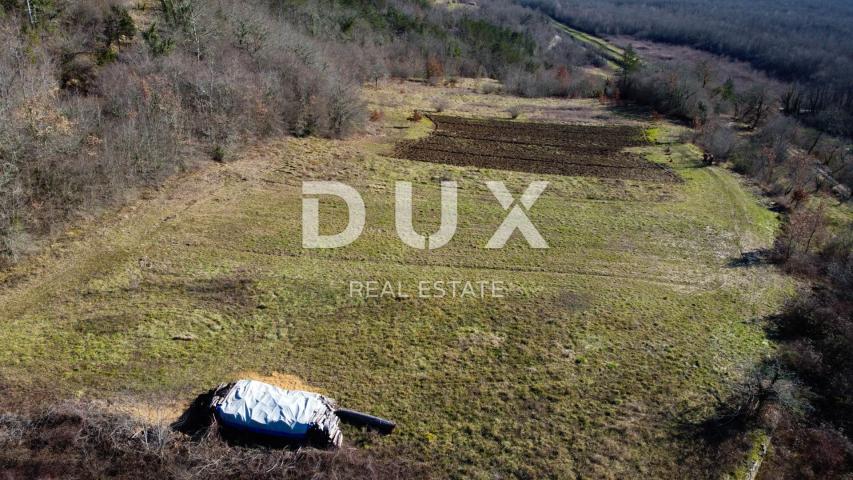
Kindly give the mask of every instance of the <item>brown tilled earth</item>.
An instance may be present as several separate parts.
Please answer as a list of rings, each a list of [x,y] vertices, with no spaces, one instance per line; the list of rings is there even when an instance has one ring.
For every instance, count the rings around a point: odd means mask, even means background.
[[[435,130],[426,138],[403,142],[397,146],[395,153],[400,158],[437,163],[549,174],[674,182],[681,181],[676,174],[662,166],[646,160],[639,154],[624,150],[629,147],[648,145],[642,128],[633,126],[574,125],[520,122],[492,119],[475,119],[431,114],[430,119],[435,125]]]

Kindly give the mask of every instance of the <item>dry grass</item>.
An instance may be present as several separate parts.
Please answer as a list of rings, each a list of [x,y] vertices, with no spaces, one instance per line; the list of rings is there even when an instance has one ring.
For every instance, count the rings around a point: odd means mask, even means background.
[[[0,468],[6,478],[148,478],[199,479],[212,477],[234,479],[262,479],[285,478],[314,480],[348,478],[358,479],[429,478],[431,473],[422,465],[412,464],[383,452],[368,452],[347,447],[334,451],[323,451],[307,448],[298,450],[250,447],[231,444],[220,436],[215,425],[195,439],[174,430],[165,422],[154,422],[113,409],[80,402],[56,405],[29,415],[0,414]]]
[[[675,436],[670,413],[712,405],[711,390],[723,395],[741,367],[771,350],[759,324],[749,321],[773,313],[791,286],[765,265],[731,268],[728,261],[745,250],[770,246],[777,220],[729,173],[716,167],[696,168],[701,157],[694,147],[677,142],[677,128],[661,122],[653,139],[669,144],[636,148],[647,160],[666,164],[685,179],[679,184],[546,175],[551,184],[531,212],[531,219],[553,247],[546,252],[531,251],[517,238],[499,253],[481,248],[506,214],[483,184],[486,179],[505,179],[511,192],[519,192],[539,175],[388,159],[398,139],[424,137],[432,128],[430,121],[406,122],[413,109],[427,110],[439,87],[379,83],[381,88],[364,90],[371,109],[383,109],[385,120],[371,124],[371,133],[341,142],[312,138],[271,141],[243,151],[238,161],[210,166],[171,181],[146,200],[82,225],[52,248],[0,276],[0,317],[10,327],[0,341],[0,365],[11,386],[5,394],[137,398],[153,395],[189,402],[200,391],[248,372],[285,372],[336,399],[341,405],[393,419],[399,427],[392,436],[376,438],[348,428],[344,436],[366,450],[426,462],[444,478],[540,477],[543,471],[561,477],[702,475],[680,460],[694,446]],[[343,180],[361,191],[370,214],[363,238],[349,247],[331,251],[304,251],[300,242],[301,180]],[[394,180],[414,181],[419,231],[434,228],[438,178],[452,178],[460,183],[460,230],[449,245],[431,253],[401,247],[394,229]],[[386,279],[405,283],[449,278],[498,279],[510,285],[510,297],[502,300],[440,299],[433,300],[355,299],[346,294],[349,279]],[[475,93],[478,81],[465,79],[443,92],[454,97],[454,116],[504,116],[508,105],[523,104],[531,116],[555,111],[566,122],[607,114],[623,124],[643,124],[642,117],[625,118],[585,100],[524,99]],[[342,208],[321,211],[333,223],[342,219]],[[195,341],[172,340],[180,332],[193,333]]]
[[[302,379],[295,375],[273,371],[268,374],[262,374],[252,371],[238,372],[234,377],[234,380],[245,379],[255,380],[270,384],[288,390],[297,390],[314,392],[324,394],[323,390],[315,386],[309,384]]]

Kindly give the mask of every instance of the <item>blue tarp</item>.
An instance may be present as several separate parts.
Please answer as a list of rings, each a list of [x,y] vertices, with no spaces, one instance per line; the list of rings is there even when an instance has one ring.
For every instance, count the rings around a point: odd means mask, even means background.
[[[254,380],[241,380],[235,383],[224,399],[215,406],[217,417],[226,426],[252,432],[297,440],[306,440],[311,429],[321,432],[328,438],[330,444],[340,446],[341,434],[337,417],[334,412],[334,401],[319,394],[301,391],[287,390]]]

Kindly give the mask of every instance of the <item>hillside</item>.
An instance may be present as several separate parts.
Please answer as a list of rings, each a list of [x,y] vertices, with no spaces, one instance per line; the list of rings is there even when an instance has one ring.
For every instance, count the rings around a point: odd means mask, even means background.
[[[465,10],[444,8],[416,0],[358,1],[200,2],[189,0],[83,2],[14,0],[0,3],[0,41],[8,47],[0,53],[0,113],[6,121],[0,124],[0,155],[3,159],[0,190],[0,265],[15,262],[34,250],[63,224],[134,198],[138,188],[157,186],[173,174],[192,169],[207,161],[228,161],[251,141],[284,135],[338,138],[361,129],[367,116],[357,91],[361,84],[390,77],[416,77],[439,83],[460,76],[484,76],[509,81],[534,94],[543,90],[587,96],[596,88],[576,66],[588,65],[595,56],[580,45],[565,41],[550,46],[554,34],[547,17],[504,0],[485,7]],[[560,67],[573,70],[571,81],[558,83],[552,75]]]
[[[853,151],[837,121],[849,113],[845,57],[815,40],[818,27],[843,48],[845,5],[782,2],[762,15],[728,0],[708,11],[706,0],[645,2],[352,0],[152,1],[5,0],[0,6],[0,127],[0,323],[0,474],[10,478],[366,478],[842,478],[853,464],[851,397],[853,278]],[[391,435],[347,424],[341,449],[303,437],[269,439],[228,424],[211,409],[214,387],[240,378],[326,395],[342,406],[396,421]],[[357,202],[310,190],[330,181],[361,198],[366,214],[357,239],[336,248],[318,248],[313,239],[358,225]]]
[[[675,140],[679,126],[611,115],[594,101],[526,100],[475,93],[477,82],[466,81],[452,89],[392,81],[362,90],[370,108],[384,112],[384,119],[351,140],[296,139],[268,141],[248,149],[232,163],[211,165],[169,182],[162,190],[104,219],[69,231],[51,249],[3,274],[0,315],[8,328],[0,349],[8,399],[34,392],[132,400],[167,417],[206,388],[250,371],[294,377],[350,406],[395,419],[401,426],[396,434],[378,440],[347,431],[354,444],[423,461],[441,477],[539,476],[666,476],[678,471],[694,474],[712,469],[677,432],[679,422],[705,412],[746,365],[770,351],[758,319],[774,312],[791,285],[768,266],[732,267],[741,254],[770,245],[777,221],[732,174],[717,167],[698,169],[699,152]],[[600,122],[645,126],[660,143],[638,149],[646,158],[673,167],[684,183],[556,176],[434,164],[389,158],[394,142],[430,132],[428,119],[413,125],[404,119],[439,93],[452,101],[448,114],[500,118],[511,104],[521,104],[528,120],[547,113],[552,121],[570,122],[593,116]],[[305,250],[300,247],[300,182],[308,179],[345,181],[364,195],[370,217],[364,235],[351,246],[333,250]],[[418,228],[435,226],[436,178],[453,179],[461,185],[459,234],[443,249],[422,252],[402,245],[393,230],[393,181],[414,181]],[[552,248],[533,251],[518,237],[502,250],[481,250],[503,213],[482,182],[498,178],[517,190],[534,178],[551,182],[530,215]],[[347,291],[351,280],[386,280],[410,289],[416,280],[500,280],[508,286],[506,298],[352,298]],[[333,218],[344,212],[336,208],[322,211]]]

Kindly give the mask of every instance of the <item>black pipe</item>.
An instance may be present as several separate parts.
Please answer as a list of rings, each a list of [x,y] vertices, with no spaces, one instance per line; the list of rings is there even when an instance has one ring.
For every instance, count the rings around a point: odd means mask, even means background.
[[[397,425],[392,421],[364,413],[348,409],[338,409],[334,412],[342,422],[355,426],[362,427],[366,427],[374,430],[383,435],[389,435]]]

